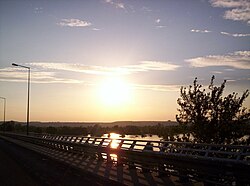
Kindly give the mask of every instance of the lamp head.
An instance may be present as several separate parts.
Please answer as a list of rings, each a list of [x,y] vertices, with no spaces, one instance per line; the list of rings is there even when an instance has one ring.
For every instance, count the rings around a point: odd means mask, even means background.
[[[20,66],[18,64],[14,63],[11,64],[14,66]]]

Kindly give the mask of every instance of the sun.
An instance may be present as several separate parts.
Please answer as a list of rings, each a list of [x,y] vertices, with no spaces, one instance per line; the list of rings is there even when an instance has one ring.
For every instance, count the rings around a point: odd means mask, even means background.
[[[122,79],[118,77],[111,77],[102,81],[100,85],[99,92],[99,93],[102,103],[109,106],[115,106],[119,105],[119,106],[128,102],[130,98],[130,87],[128,83]]]

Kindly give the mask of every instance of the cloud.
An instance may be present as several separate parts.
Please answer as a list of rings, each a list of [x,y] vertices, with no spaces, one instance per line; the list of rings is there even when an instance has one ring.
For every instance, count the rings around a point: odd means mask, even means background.
[[[100,31],[102,29],[96,28],[91,29],[94,31]]]
[[[141,62],[137,65],[124,66],[123,68],[128,69],[134,71],[140,72],[141,71],[173,71],[180,67],[180,66],[172,64],[166,62],[156,61],[143,61]]]
[[[61,63],[29,63],[29,65],[33,66],[33,67],[46,69],[59,70],[70,71],[83,73],[97,75],[125,75],[133,73],[141,72],[154,71],[171,71],[175,70],[180,66],[164,62],[152,61],[143,61],[138,64],[134,65],[121,66],[115,67],[102,66],[88,65],[79,64]]]
[[[191,32],[202,33],[210,33],[212,31],[206,30],[204,30],[192,29]]]
[[[229,77],[224,77],[224,79],[228,82],[233,82],[238,81],[234,79]]]
[[[41,7],[35,7],[34,9],[34,13],[39,14],[39,13],[43,13],[43,8]]]
[[[210,0],[210,2],[212,5],[212,6],[216,7],[231,8],[246,6],[247,3],[248,5],[248,0]]]
[[[100,75],[113,75],[121,73],[121,69],[114,67],[110,67],[96,66],[92,65],[92,66],[80,64],[61,63],[40,63],[34,62],[36,63],[30,63],[31,66],[38,68],[48,69],[52,70],[56,70],[61,71],[61,70],[66,71],[77,72],[89,74]],[[123,73],[125,73],[124,71]]]
[[[125,9],[125,7],[124,3],[117,2],[113,0],[105,0],[105,2],[115,7],[116,8]]]
[[[144,6],[140,9],[143,11],[148,12],[153,12],[151,11],[153,10],[148,7]]]
[[[229,69],[231,68],[227,69],[224,69],[224,71],[227,71],[232,72],[236,70],[234,69]]]
[[[250,51],[237,51],[237,52],[226,54],[228,55],[211,55],[203,57],[199,57],[186,60],[186,61],[190,63],[191,66],[196,67],[200,67],[219,66],[223,66],[232,67],[238,69],[250,69]]]
[[[161,18],[160,20],[159,18],[155,20],[156,26],[156,28],[161,29],[161,28],[165,28],[166,26],[164,25],[160,25],[161,21]]]
[[[164,25],[157,25],[156,28],[166,28],[166,26]]]
[[[60,23],[59,21],[58,25],[62,26],[75,27],[85,27],[93,25],[89,22],[83,20],[77,19],[62,19]]]
[[[250,1],[248,0],[210,0],[211,5],[214,7],[218,7],[230,9],[230,10],[225,11],[224,15],[224,19],[228,19],[230,20],[247,22],[248,25],[250,25]]]
[[[161,22],[161,20],[159,18],[154,21],[157,23],[157,24]]]
[[[82,83],[81,81],[73,79],[71,79],[56,77],[58,75],[54,72],[35,71],[32,70],[31,73],[31,82],[34,83]],[[15,68],[7,67],[9,68],[4,68],[0,69],[0,81],[19,82],[27,82],[27,70],[26,70],[19,68]]]
[[[175,70],[180,66],[171,64],[165,62],[153,61],[142,61],[137,64],[133,65],[114,67],[97,66],[89,65],[78,64],[60,63],[40,63],[42,62],[25,63],[25,65],[29,65],[31,68],[31,83],[61,83],[65,84],[72,83],[70,84],[82,83],[86,85],[93,86],[97,86],[99,83],[91,82],[87,82],[77,79],[68,78],[67,76],[72,73],[66,73],[69,72],[76,72],[97,75],[114,75],[112,76],[121,75],[125,75],[142,72],[157,71],[164,71]],[[16,82],[20,82],[27,83],[27,70],[21,68],[9,67],[0,69],[0,81]],[[180,87],[179,85],[162,85],[158,84],[154,85],[136,84],[130,84],[135,89],[139,89],[157,91],[178,91]]]
[[[117,2],[116,7],[119,8],[125,9],[125,7],[123,3],[118,3]]]
[[[222,74],[224,72],[218,71],[211,71],[211,73],[216,74]]]
[[[132,84],[132,88],[133,87],[136,89],[150,90],[157,91],[162,91],[166,92],[179,91],[181,86],[182,85],[157,85],[149,84],[151,85],[139,84]]]
[[[250,34],[246,34],[238,33],[233,34],[226,32],[220,32],[221,34],[234,37],[246,37],[250,36]]]
[[[221,34],[234,37],[246,37],[250,36],[250,34],[235,33],[233,34],[226,32],[220,32],[220,34]],[[193,29],[189,31],[192,31],[190,32],[201,33],[209,33],[213,31],[205,30]]]

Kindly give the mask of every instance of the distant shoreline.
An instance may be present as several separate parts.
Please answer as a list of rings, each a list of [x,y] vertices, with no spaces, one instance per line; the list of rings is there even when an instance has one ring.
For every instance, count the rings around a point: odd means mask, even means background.
[[[132,125],[133,126],[154,126],[159,124],[165,126],[174,126],[178,124],[176,121],[124,121],[106,122],[41,122],[37,121],[35,122],[30,122],[30,126],[43,127],[54,126],[52,127],[70,126],[72,127],[89,126],[99,125],[105,127],[111,127],[117,125],[121,127]],[[15,122],[15,123],[23,125],[26,125],[26,122],[13,121]]]

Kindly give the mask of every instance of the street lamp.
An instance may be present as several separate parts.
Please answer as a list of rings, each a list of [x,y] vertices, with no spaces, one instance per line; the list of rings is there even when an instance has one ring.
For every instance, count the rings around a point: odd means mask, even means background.
[[[3,125],[4,123],[4,128],[5,126],[5,121],[6,107],[6,98],[2,97],[0,97],[0,98],[4,100],[4,114],[3,115],[4,121]]]
[[[29,108],[30,102],[29,104],[30,100],[30,67],[25,66],[14,63],[12,63],[13,66],[22,67],[28,69],[28,89],[27,104],[27,126],[26,131],[27,129],[27,135],[29,135]]]

